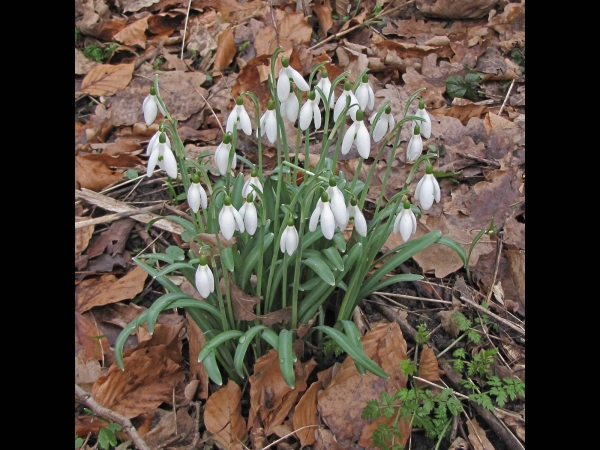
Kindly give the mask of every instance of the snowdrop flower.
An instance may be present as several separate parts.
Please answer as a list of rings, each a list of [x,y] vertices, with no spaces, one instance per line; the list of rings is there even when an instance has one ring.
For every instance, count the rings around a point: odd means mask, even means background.
[[[354,227],[361,236],[366,237],[367,233],[367,226],[366,221],[362,212],[357,206],[357,202],[355,198],[352,198],[350,204],[347,209],[347,213],[350,221],[351,219],[354,223]]]
[[[379,118],[377,122],[373,131],[373,141],[378,142],[383,138],[387,132],[392,130],[395,125],[395,121],[394,117],[391,113],[391,108],[389,104]],[[370,117],[370,123],[373,124],[373,123],[377,114],[377,112]]]
[[[150,156],[151,155],[154,148],[159,142],[159,138],[161,134],[165,130],[161,130],[159,127],[159,130],[154,134],[149,142],[148,146],[146,150],[146,155]],[[171,144],[169,139],[167,135],[166,138],[166,145],[170,148],[171,148]]]
[[[214,292],[214,277],[212,272],[208,266],[207,259],[205,255],[200,255],[200,260],[195,276],[195,281],[196,287],[198,291],[203,298],[207,298],[211,292]]]
[[[143,111],[144,119],[147,126],[149,126],[153,123],[156,118],[159,109],[163,115],[166,115],[156,96],[156,90],[154,86],[151,86],[150,90],[150,94],[144,99],[142,107]]]
[[[157,165],[166,172],[168,176],[174,179],[177,178],[178,171],[177,168],[177,163],[174,155],[167,140],[166,134],[163,132],[159,135],[158,144],[154,145],[152,152],[148,161],[147,170],[147,176],[152,177],[156,165]]]
[[[242,129],[246,135],[252,135],[252,128],[250,119],[248,114],[243,104],[243,99],[240,94],[236,100],[236,105],[233,109],[228,118],[226,126],[226,132],[233,132],[234,125],[237,121],[237,130]]]
[[[364,110],[368,109],[372,110],[374,106],[374,93],[368,81],[368,75],[364,74],[362,78],[361,82],[355,93],[356,98],[358,101],[360,108]]]
[[[424,119],[424,121],[420,121],[419,124],[421,128],[420,134],[426,139],[430,138],[431,134],[431,119],[428,113],[426,112],[423,100],[421,99],[419,102],[419,107],[414,116],[420,117]],[[416,120],[413,124],[413,131],[417,124]]]
[[[222,143],[216,148],[214,155],[214,162],[219,171],[222,176],[225,176],[228,171],[228,165],[231,147],[231,133],[226,133],[223,137]],[[232,170],[236,167],[237,161],[237,157],[235,151],[234,151],[232,160],[230,166],[230,170]]]
[[[309,226],[309,231],[315,231],[318,223],[320,221],[322,233],[326,239],[331,240],[334,234],[336,226],[336,222],[334,214],[333,214],[327,193],[323,192],[320,199],[318,201],[315,209],[310,217]]]
[[[309,86],[300,73],[289,65],[289,61],[286,57],[281,57],[282,67],[280,70],[277,85],[277,95],[281,103],[284,102],[290,94],[290,79],[291,77],[298,88],[303,91],[309,91]]]
[[[358,109],[354,123],[349,127],[345,134],[342,142],[341,153],[343,154],[347,154],[352,146],[353,142],[356,145],[359,155],[364,159],[369,158],[370,152],[370,138],[369,133],[363,121],[363,110]]]
[[[344,90],[334,107],[334,121],[336,121],[346,106],[346,97],[350,97],[350,107],[346,114],[351,116],[353,120],[356,120],[356,114],[359,108],[357,98],[351,90],[351,85],[347,80],[344,86]]]
[[[252,236],[255,234],[257,227],[258,223],[257,212],[255,205],[253,201],[254,197],[252,193],[250,193],[246,196],[247,200],[240,209],[239,213],[242,217],[244,222],[246,232]]]
[[[410,238],[410,236],[416,232],[417,223],[416,218],[410,207],[410,202],[406,200],[400,213],[397,214],[394,224],[393,229],[393,233],[399,233],[405,242]]]
[[[348,221],[348,215],[346,207],[345,200],[343,194],[339,188],[337,187],[337,183],[334,177],[331,177],[329,181],[329,186],[326,191],[328,196],[330,200],[331,209],[333,213],[335,220],[336,224],[339,228],[343,230],[346,228]]]
[[[290,94],[285,101],[282,102],[280,109],[282,115],[292,122],[296,121],[298,117],[299,107],[299,103],[298,99],[296,95],[292,95],[293,91],[293,86],[294,85],[290,84]]]
[[[260,120],[261,138],[266,132],[268,140],[272,143],[274,143],[277,137],[277,123],[274,103],[273,100],[269,100],[268,103],[267,110],[262,116]],[[258,139],[258,127],[255,134]]]
[[[300,111],[299,127],[303,132],[309,127],[310,123],[314,120],[315,129],[319,129],[321,125],[321,115],[318,103],[315,99],[316,95],[314,91],[311,91],[308,95],[308,99],[302,107]]]
[[[263,187],[261,182],[258,176],[258,169],[256,166],[252,169],[250,178],[244,183],[242,190],[242,195],[245,199],[250,193],[254,193],[254,191],[250,185],[254,185],[260,192],[263,192]]]
[[[420,133],[420,127],[418,123],[414,128],[413,133],[414,133],[408,143],[406,157],[406,162],[411,163],[415,162],[421,155],[423,148],[423,144],[422,139]]]
[[[285,230],[283,231],[280,242],[280,249],[283,253],[287,252],[289,256],[292,256],[298,245],[299,238],[297,230],[294,226],[294,222],[292,217],[289,217],[287,226]]]
[[[432,205],[434,200],[439,203],[441,195],[439,184],[433,174],[433,169],[431,164],[428,164],[425,176],[418,182],[415,192],[415,199],[419,200],[423,210],[428,210]]]
[[[244,232],[245,228],[243,219],[239,212],[231,205],[231,198],[227,195],[225,195],[222,208],[219,214],[218,219],[220,230],[225,240],[230,240],[236,230]]]
[[[327,104],[330,93],[331,93],[331,98],[329,103],[329,107],[333,109],[335,102],[335,92],[331,88],[331,83],[328,77],[328,72],[324,69],[321,73],[321,78],[317,84],[316,87],[320,88],[325,96],[323,99],[324,103]],[[317,99],[317,105],[319,105],[321,100],[321,94],[315,89],[317,93],[318,98]]]
[[[187,197],[188,203],[193,212],[197,213],[201,205],[203,209],[207,209],[207,195],[204,189],[200,183],[200,177],[198,173],[195,173],[192,178],[192,182],[188,190]]]

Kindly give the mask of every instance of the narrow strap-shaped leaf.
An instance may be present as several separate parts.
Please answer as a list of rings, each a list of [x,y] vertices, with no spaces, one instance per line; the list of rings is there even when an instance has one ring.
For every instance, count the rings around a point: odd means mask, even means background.
[[[353,321],[346,320],[342,320],[342,322],[346,336],[349,338],[350,342],[354,342],[357,347],[364,352],[361,339],[361,336],[358,329]],[[358,372],[363,376],[366,372],[365,367],[354,359],[354,362]]]
[[[337,270],[342,271],[344,270],[344,265],[341,257],[338,251],[335,247],[329,247],[327,248],[322,250],[322,252],[329,260]]]
[[[304,260],[301,262],[311,268],[324,281],[333,287],[335,284],[335,278],[331,270],[325,262],[320,259],[311,257]]]
[[[117,338],[114,346],[115,350],[115,359],[119,367],[124,371],[123,356],[123,348],[126,340],[132,332],[145,322],[148,314],[148,309],[142,313],[135,319],[125,326]]]
[[[244,265],[242,266],[240,278],[241,282],[240,288],[244,289],[247,282],[249,281],[251,273],[258,261],[259,257],[262,257],[272,243],[274,239],[274,235],[271,231],[270,233],[266,234],[264,239],[263,252],[260,252],[260,246],[258,245],[252,250],[246,259],[244,259]]]
[[[382,378],[386,379],[390,377],[386,372],[369,358],[366,355],[362,349],[362,346],[360,347],[353,342],[345,335],[338,330],[328,326],[317,326],[313,329],[321,330],[330,336],[350,356],[354,359],[355,363],[357,362],[365,367],[370,372]]]
[[[176,308],[195,309],[200,309],[210,314],[218,322],[221,318],[219,310],[213,306],[203,301],[199,300],[189,297],[185,298],[182,298],[174,301],[168,305],[168,308]]]
[[[319,284],[324,283],[322,279],[321,278],[317,276],[304,283],[297,288],[301,291],[309,291],[311,290]]]
[[[243,363],[246,352],[248,347],[254,338],[258,333],[267,328],[262,325],[257,325],[246,331],[246,332],[239,340],[234,357],[234,367],[236,371],[241,378],[245,377],[243,370]]]
[[[346,252],[346,245],[347,247],[346,241],[344,237],[341,233],[336,232],[333,237],[334,242],[342,252]]]
[[[176,270],[181,270],[179,269],[186,268],[194,271],[197,269],[191,265],[187,263],[173,263],[168,266],[157,273],[155,278],[161,276],[165,275],[172,272]]]
[[[292,336],[293,332],[284,329],[280,331],[279,337],[278,348],[280,367],[284,381],[293,389],[295,388],[294,361],[295,359],[292,348]]]
[[[373,292],[378,291],[384,287],[392,284],[409,281],[418,281],[423,279],[423,276],[416,274],[399,274],[385,279],[376,284],[371,288],[367,290],[364,289],[359,292],[358,298],[362,299],[372,294]]]
[[[232,247],[228,247],[224,249],[223,249],[220,254],[222,260],[229,272],[234,272],[235,265],[234,264],[233,249]]]
[[[188,220],[181,217],[176,216],[172,215],[167,215],[169,216],[165,216],[165,218],[173,221],[179,224],[185,228],[191,235],[195,235],[196,234],[196,230],[194,228],[193,224]]]
[[[158,260],[171,264],[175,263],[175,259],[172,257],[168,255],[161,253],[152,253],[148,254],[142,254],[137,256],[138,259],[147,259]]]
[[[198,362],[202,362],[204,358],[206,358],[209,353],[214,350],[222,344],[232,339],[238,338],[243,335],[243,332],[236,330],[230,330],[221,333],[208,341],[204,345],[198,356]]]
[[[454,250],[458,254],[462,261],[465,268],[467,268],[468,261],[467,260],[467,256],[465,252],[463,247],[456,241],[452,239],[445,236],[442,236],[436,243],[444,245]],[[476,238],[477,240],[481,237],[482,233],[480,232]]]
[[[152,334],[154,333],[154,329],[157,318],[160,313],[161,312],[170,307],[169,304],[176,300],[189,297],[189,295],[182,292],[176,292],[172,293],[165,294],[158,298],[147,311],[147,323],[148,331]]]
[[[222,377],[219,369],[217,364],[215,352],[211,351],[205,357],[202,362],[210,378],[214,382],[218,385],[222,385]]]
[[[277,334],[272,330],[268,328],[261,333],[261,338],[271,345],[274,349],[278,351],[279,342],[279,338]]]

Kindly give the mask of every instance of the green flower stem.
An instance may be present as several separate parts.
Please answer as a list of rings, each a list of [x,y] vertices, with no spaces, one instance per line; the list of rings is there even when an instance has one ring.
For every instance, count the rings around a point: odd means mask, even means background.
[[[287,252],[285,252],[283,256],[283,261],[282,266],[283,270],[282,291],[282,309],[285,309],[287,306],[287,293],[288,289],[287,284],[287,272],[289,260],[289,256]]]
[[[331,175],[335,177],[335,171],[339,154],[341,147],[343,139],[344,132],[346,124],[346,121],[343,121],[341,125],[339,133],[339,137],[336,143],[336,145],[332,161],[332,171]]]
[[[301,135],[301,130],[298,126],[297,130],[296,141],[294,163],[295,167],[293,179],[294,185],[297,185],[298,171],[301,170],[299,166],[299,156],[300,150],[299,152],[300,147],[302,134]],[[309,160],[305,158],[305,162],[304,164],[305,168],[309,168]]]
[[[301,207],[299,230],[299,236],[296,260],[295,264],[294,275],[292,305],[292,317],[291,324],[293,330],[298,327],[298,302],[300,279],[302,248],[302,244],[304,235],[305,217],[305,209]],[[312,198],[313,192],[308,196],[306,204],[312,203]]]
[[[305,167],[308,168],[309,166],[310,159],[309,142],[309,129],[308,127],[305,131],[305,136],[304,140],[305,146]]]
[[[353,195],[355,187],[360,175],[363,163],[363,158],[359,158],[359,162],[352,181],[350,191],[352,195]]]
[[[227,331],[230,329],[228,323],[225,308],[223,301],[223,297],[218,279],[218,271],[214,257],[211,251],[211,264],[213,272],[217,276],[217,281],[215,285],[216,296],[219,304],[219,308],[221,319],[222,331]],[[217,237],[217,241],[219,249],[219,252],[221,252],[220,244]],[[223,263],[220,264],[223,266]]]
[[[222,273],[224,280],[225,289],[225,293],[227,301],[228,312],[229,318],[229,327],[224,329],[225,332],[229,329],[237,329],[234,318],[230,290],[228,272],[222,258],[220,258]],[[219,233],[215,233],[217,246],[220,254],[222,254],[223,250],[220,242]],[[223,298],[221,294],[222,293],[218,293],[220,309],[224,312]],[[220,284],[217,279],[216,286],[218,292],[220,290]],[[215,269],[214,273],[218,273]]]
[[[437,355],[438,358],[448,351],[468,334],[465,333],[460,336],[454,341],[446,348]]]
[[[302,170],[307,174],[314,178],[315,175],[316,174],[306,169],[302,169],[302,168],[290,162],[283,161],[283,164],[296,169]],[[329,179],[323,176],[318,176],[317,178],[322,181],[325,182],[329,182]]]
[[[385,192],[385,188],[390,175],[396,151],[398,147],[400,139],[401,133],[399,129],[396,134],[392,148],[390,157],[387,163],[386,171],[382,183],[381,188],[374,215],[377,215],[381,206]],[[376,166],[376,162],[372,165],[372,169]]]

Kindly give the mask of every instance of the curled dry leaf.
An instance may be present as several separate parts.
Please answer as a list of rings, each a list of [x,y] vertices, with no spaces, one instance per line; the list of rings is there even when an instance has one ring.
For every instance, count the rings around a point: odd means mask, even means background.
[[[430,17],[449,19],[478,19],[486,16],[497,2],[497,0],[471,0],[468,2],[457,2],[453,0],[417,0],[417,7],[425,16]]]
[[[294,430],[311,425],[318,425],[317,402],[317,396],[319,391],[323,388],[323,384],[320,380],[312,384],[298,402],[294,411],[293,422]],[[297,432],[296,436],[300,441],[302,447],[313,444],[315,441],[315,428],[306,428]]]
[[[110,65],[104,64],[97,66],[90,71],[82,81],[81,91],[91,95],[98,96],[114,95],[118,91],[124,89],[128,85],[132,78],[134,67],[134,63],[126,64]]]
[[[232,62],[235,56],[237,49],[234,39],[233,29],[231,27],[227,27],[218,37],[218,45],[213,66],[214,70],[221,71],[228,67]]]
[[[473,418],[467,421],[468,435],[469,440],[474,450],[496,450],[492,444],[487,437],[485,432],[481,426],[478,423],[475,418]]]
[[[121,3],[123,7],[123,12],[135,12],[159,2],[159,0],[123,0]]]
[[[329,5],[320,5],[316,4],[312,6],[313,10],[317,16],[319,21],[319,26],[318,35],[320,38],[324,38],[333,25],[332,11],[332,7],[328,4]]]
[[[437,358],[434,352],[428,345],[424,345],[422,349],[418,371],[418,377],[422,378],[426,380],[434,383],[439,381],[442,371],[440,371]],[[422,386],[428,386],[425,382],[417,381],[417,385]]]
[[[122,175],[120,171],[113,170],[104,162],[100,160],[88,159],[90,158],[79,156],[75,156],[75,174],[76,188],[83,188],[98,192],[113,183],[122,179]]]
[[[147,16],[126,26],[114,35],[113,39],[124,44],[134,46],[138,46],[142,48],[146,48],[146,35],[145,33],[148,28],[148,18],[152,16]]]
[[[75,74],[80,75],[89,73],[92,69],[99,65],[99,63],[95,61],[90,60],[84,56],[83,52],[75,48]]]
[[[213,0],[200,0],[193,3],[196,8],[202,8],[213,7],[220,13],[224,21],[232,23],[240,23],[252,17],[257,17],[261,15],[263,8],[268,4],[259,0],[255,0],[244,3],[239,3],[235,0],[221,0],[216,2]]]
[[[204,334],[186,311],[186,319],[188,323],[187,328],[189,347],[189,355],[190,373],[200,382],[195,392],[197,398],[202,399],[208,398],[209,377],[203,364],[198,362],[198,356],[206,340]]]
[[[75,256],[80,255],[87,247],[94,231],[95,225],[90,225],[85,227],[75,229]],[[75,222],[79,222],[84,221],[90,219],[87,217],[75,217]]]
[[[106,358],[111,351],[110,343],[103,335],[99,327],[97,322],[91,313],[80,314],[79,312],[75,312],[75,325],[76,347],[81,344],[86,358],[98,360],[106,360]]]
[[[227,385],[217,391],[208,398],[204,413],[204,423],[208,431],[213,434],[211,437],[220,443],[227,449],[236,448],[246,437],[246,423],[241,414],[241,390],[239,386],[230,379]]]

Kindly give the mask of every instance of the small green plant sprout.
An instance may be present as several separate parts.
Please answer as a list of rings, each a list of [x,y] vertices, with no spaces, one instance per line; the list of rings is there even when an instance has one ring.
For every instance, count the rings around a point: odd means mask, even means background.
[[[112,447],[117,447],[117,438],[115,434],[118,431],[122,429],[121,425],[110,421],[102,417],[97,415],[91,410],[87,408],[83,409],[89,414],[94,415],[100,419],[108,424],[106,427],[100,429],[98,435],[98,445],[100,449],[108,450]],[[76,436],[75,449],[80,448],[84,443],[82,439]]]
[[[446,81],[446,91],[451,98],[466,98],[473,101],[479,101],[480,99],[479,90],[481,89],[479,85],[481,81],[481,76],[477,73],[472,71],[463,77],[458,75],[450,76]]]
[[[105,47],[103,48],[95,44],[91,44],[87,45],[83,52],[85,56],[89,59],[97,62],[102,63],[109,59],[119,45],[116,43],[110,43]],[[76,27],[76,44],[81,32],[78,33],[79,30]]]
[[[160,111],[159,128],[147,147],[149,177],[159,170],[165,171],[173,203],[188,199],[190,219],[169,215],[158,219],[174,221],[185,229],[180,237],[189,247],[135,256],[134,261],[167,291],[122,330],[115,344],[115,358],[123,370],[123,346],[128,336],[144,323],[152,334],[161,311],[182,307],[204,332],[206,341],[198,355],[213,382],[221,385],[224,375],[239,384],[251,372],[253,363],[272,348],[277,349],[283,380],[294,387],[294,361],[304,356],[293,353],[298,327],[319,320],[301,337],[316,349],[335,347],[352,357],[359,373],[369,372],[386,379],[389,375],[366,355],[351,315],[359,303],[376,291],[391,284],[423,279],[420,274],[396,274],[398,267],[420,251],[435,243],[452,247],[466,264],[466,253],[456,241],[443,236],[438,229],[414,239],[415,215],[422,211],[408,200],[417,198],[424,210],[439,200],[439,186],[431,169],[437,158],[436,152],[417,156],[402,189],[384,201],[384,189],[379,193],[371,219],[367,222],[363,210],[379,160],[393,161],[400,145],[400,131],[404,124],[425,119],[407,113],[423,89],[416,90],[408,99],[399,120],[393,118],[389,100],[375,109],[366,71],[358,75],[354,86],[347,80],[348,70],[331,81],[322,61],[305,77],[282,56],[280,46],[273,54],[267,84],[266,110],[261,111],[259,99],[251,91],[241,92],[227,118],[224,134],[212,157],[191,158],[186,152],[177,124],[160,94],[157,74],[141,109],[147,126],[155,122]],[[265,138],[276,148],[278,165],[266,176],[263,170],[263,139],[257,139],[257,159],[253,163],[237,153],[239,133]],[[360,158],[355,173],[360,174],[365,159],[370,159],[366,177],[348,176],[336,166],[340,153],[347,154],[354,145]],[[252,314],[241,315],[233,305],[240,293],[257,298]],[[170,278],[174,273],[184,277],[200,292],[201,302],[183,291]],[[383,253],[381,248],[394,230],[401,233],[404,243]],[[312,167],[310,163],[315,130],[319,130],[317,143],[320,154]],[[287,134],[285,120],[298,124],[295,136]],[[254,105],[254,117],[260,118],[254,126],[245,108]],[[388,163],[382,181],[384,186],[390,178],[392,166]],[[336,102],[334,91],[339,84],[345,89]],[[374,109],[368,124],[365,120],[364,109]],[[410,182],[421,177],[414,194]],[[377,138],[377,148],[371,148],[371,133]],[[349,237],[345,235],[350,221],[354,226]],[[282,67],[278,74],[274,66],[280,59]],[[300,155],[304,155],[304,166],[300,166]]]

